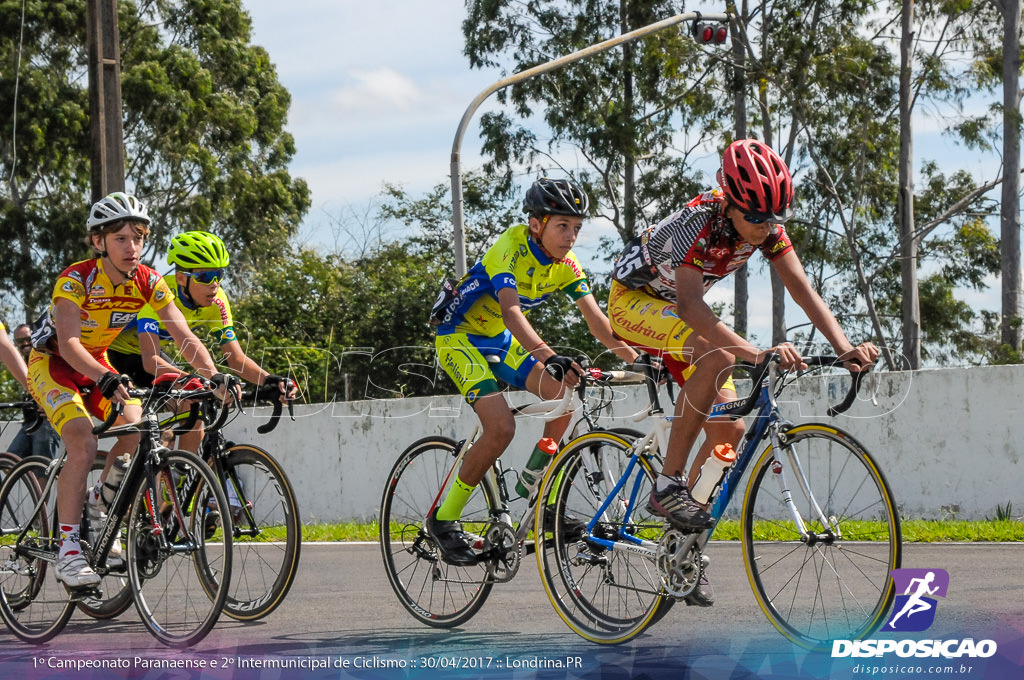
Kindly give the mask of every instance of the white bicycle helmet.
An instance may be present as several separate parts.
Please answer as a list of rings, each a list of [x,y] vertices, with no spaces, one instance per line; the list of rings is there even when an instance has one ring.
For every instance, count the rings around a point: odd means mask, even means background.
[[[109,224],[126,220],[138,221],[147,225],[151,223],[146,205],[132,195],[121,192],[113,192],[94,204],[91,208],[86,228],[90,231]]]

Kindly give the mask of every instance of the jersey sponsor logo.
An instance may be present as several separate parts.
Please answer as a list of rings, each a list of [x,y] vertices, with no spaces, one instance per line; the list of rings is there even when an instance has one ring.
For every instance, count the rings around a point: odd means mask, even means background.
[[[74,396],[72,393],[56,389],[52,389],[47,394],[46,401],[51,410],[56,410],[57,407],[72,400]]]
[[[163,289],[159,288],[154,292],[154,300],[158,302],[163,300],[166,296],[166,292]]]
[[[133,321],[137,315],[135,312],[113,312],[110,317],[109,324],[111,328],[124,327]]]
[[[785,240],[780,240],[772,246],[769,251],[770,254],[774,254],[779,252],[786,248],[787,244]]]
[[[61,287],[61,290],[75,296],[84,296],[85,290],[81,283],[75,281],[65,280]]]
[[[705,264],[703,259],[697,258],[693,258],[693,264],[698,267],[703,269],[704,265]]]
[[[142,321],[140,325],[139,330],[146,333],[158,334],[160,329],[159,324],[156,320],[148,319]]]
[[[97,296],[97,297],[101,296],[106,295],[107,292],[105,287],[101,284],[96,284],[91,286],[89,293],[90,297]]]

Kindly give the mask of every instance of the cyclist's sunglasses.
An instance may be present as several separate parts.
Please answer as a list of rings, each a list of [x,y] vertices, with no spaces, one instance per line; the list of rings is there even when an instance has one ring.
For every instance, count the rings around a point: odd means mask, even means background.
[[[749,214],[744,214],[744,219],[748,222],[752,224],[760,224],[771,220],[773,216],[755,213],[751,213]]]
[[[225,272],[224,268],[199,272],[190,272],[186,271],[182,273],[196,282],[200,284],[206,285],[221,281]]]

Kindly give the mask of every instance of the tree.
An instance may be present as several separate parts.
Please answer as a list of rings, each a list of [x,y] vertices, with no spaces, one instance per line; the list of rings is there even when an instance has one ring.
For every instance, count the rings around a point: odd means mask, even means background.
[[[651,212],[662,215],[685,202],[702,187],[701,175],[692,168],[692,156],[708,152],[703,146],[706,134],[722,131],[712,80],[717,72],[706,67],[710,57],[681,31],[667,30],[498,92],[498,102],[510,104],[511,112],[486,114],[481,121],[485,152],[490,158],[484,170],[510,172],[512,167],[526,163],[529,172],[558,165],[565,148],[573,148],[579,167],[574,170],[621,239],[617,247],[630,240]],[[676,3],[665,0],[545,0],[525,4],[511,0],[470,0],[463,28],[466,39],[465,52],[473,68],[502,66],[511,61],[511,71],[519,71],[649,24],[677,13]],[[540,122],[549,136],[545,144],[536,131]],[[697,133],[687,138],[676,134],[679,129],[692,129]]]
[[[248,273],[274,259],[296,229],[310,202],[306,182],[291,177],[286,167],[294,152],[293,139],[284,129],[290,98],[278,81],[265,49],[250,44],[251,24],[239,0],[156,0],[118,3],[121,46],[127,187],[148,203],[155,222],[145,258],[161,253],[172,234],[186,229],[206,229],[222,235],[233,255],[232,275],[242,289]],[[0,76],[0,110],[18,112],[0,123],[0,166],[5,180],[0,198],[0,237],[13,246],[0,271],[0,281],[19,294],[28,314],[38,312],[58,271],[88,253],[83,242],[90,192],[84,0],[58,0],[26,3],[23,40],[20,1],[0,2],[0,54],[13,68]]]

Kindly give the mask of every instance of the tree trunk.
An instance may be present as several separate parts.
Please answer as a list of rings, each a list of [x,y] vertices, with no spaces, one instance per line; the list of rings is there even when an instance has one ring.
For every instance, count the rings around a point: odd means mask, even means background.
[[[736,139],[745,139],[747,134],[746,87],[744,73],[746,52],[744,48],[745,30],[747,11],[747,0],[743,0],[741,13],[737,13],[735,5],[731,0],[727,5],[727,11],[736,17],[732,24],[732,52],[734,67],[733,87],[735,131]],[[748,268],[745,264],[734,272],[734,330],[744,338],[748,338]]]
[[[915,370],[921,367],[920,330],[921,326],[917,276],[918,256],[918,242],[915,236],[914,219],[913,150],[911,111],[913,107],[911,75],[912,71],[913,27],[913,0],[903,0],[902,15],[902,34],[900,48],[901,63],[899,85],[900,149],[897,208],[901,251],[902,304],[901,305],[904,368]]]
[[[1021,61],[1019,38],[1021,23],[1021,0],[1003,0],[1000,4],[1004,20],[1003,46],[1004,102],[1004,130],[1003,147],[1004,177],[1001,199],[1001,276],[1002,297],[1001,344],[1016,353],[1021,351],[1022,333],[1021,323],[1022,307],[1020,213],[1019,189],[1020,185],[1020,151],[1019,72]]]

